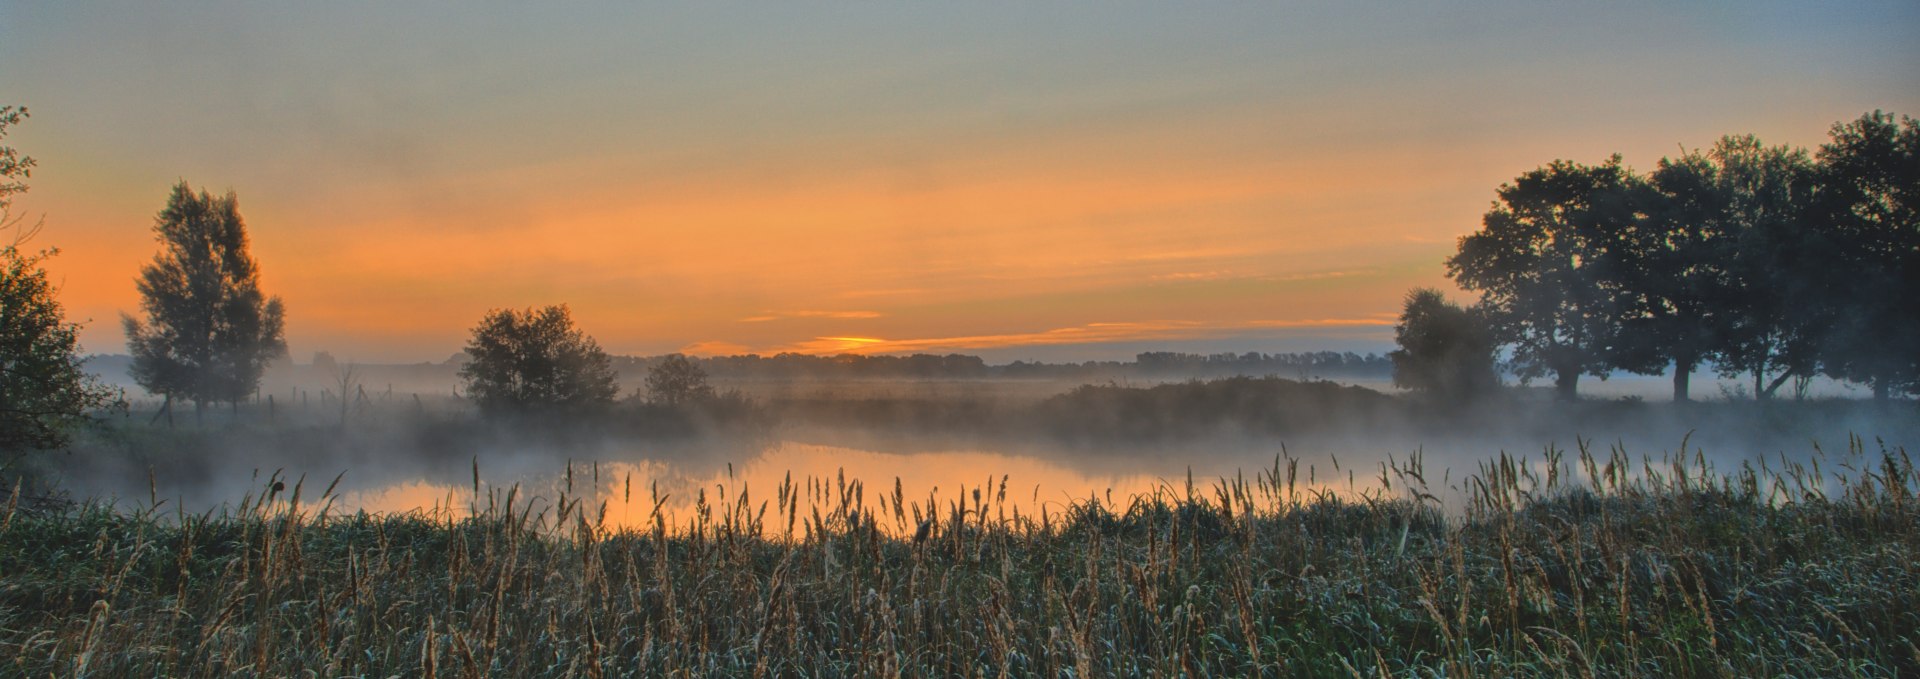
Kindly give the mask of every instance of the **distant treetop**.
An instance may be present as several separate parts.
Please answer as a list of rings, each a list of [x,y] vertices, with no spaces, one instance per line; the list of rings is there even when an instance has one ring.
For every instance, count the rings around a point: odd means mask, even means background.
[[[520,311],[500,308],[487,313],[473,331],[465,352],[469,360],[459,369],[468,396],[488,412],[575,411],[611,403],[619,390],[610,360],[593,339],[575,327],[568,308],[564,304]]]

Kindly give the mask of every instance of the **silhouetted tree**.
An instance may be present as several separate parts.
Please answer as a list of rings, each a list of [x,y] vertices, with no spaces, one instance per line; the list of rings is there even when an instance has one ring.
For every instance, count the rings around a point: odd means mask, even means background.
[[[1628,276],[1621,300],[1621,341],[1617,344],[1616,361],[1644,368],[1671,363],[1674,401],[1690,400],[1690,376],[1726,336],[1727,308],[1733,294],[1725,259],[1733,251],[1717,166],[1703,152],[1684,153],[1678,160],[1663,158],[1648,179],[1653,191],[1648,195],[1647,220],[1622,243],[1632,261],[1621,270]]]
[[[1439,290],[1420,287],[1408,293],[1396,333],[1396,340],[1400,348],[1388,354],[1393,364],[1393,381],[1396,386],[1452,398],[1468,398],[1496,387],[1499,379],[1495,369],[1495,343],[1485,322],[1474,312],[1448,302]]]
[[[575,327],[565,304],[517,312],[503,309],[490,311],[473,330],[473,336],[465,350],[469,360],[460,370],[467,394],[489,413],[547,410],[577,410],[607,404],[619,393],[610,360],[593,339]]]
[[[0,250],[0,452],[55,448],[67,444],[72,427],[84,421],[88,412],[111,402],[116,394],[83,371],[78,354],[77,325],[67,322],[41,261],[55,251],[27,254],[20,249],[38,230],[38,225],[28,226],[10,215],[11,195],[24,191],[34,160],[0,145],[0,232],[12,232]],[[0,106],[0,138],[4,138],[7,129],[29,115],[24,107]]]
[[[1714,221],[1724,246],[1712,250],[1724,277],[1724,296],[1715,297],[1719,322],[1712,324],[1710,358],[1722,376],[1752,375],[1755,398],[1770,398],[1788,378],[1814,375],[1820,338],[1832,322],[1832,305],[1822,289],[1836,271],[1831,270],[1832,244],[1810,229],[1806,217],[1809,197],[1817,187],[1810,160],[1804,150],[1787,146],[1766,147],[1751,135],[1724,137],[1699,160],[1710,182],[1706,189],[1713,209],[1703,216]]]
[[[680,354],[673,354],[665,357],[648,370],[646,385],[649,396],[653,402],[671,406],[701,402],[711,399],[714,395],[714,389],[709,385],[707,373],[692,361]]]
[[[1498,199],[1483,219],[1483,229],[1460,239],[1458,253],[1447,260],[1448,272],[1463,288],[1481,293],[1480,309],[1484,309],[1497,341],[1513,344],[1513,369],[1524,380],[1552,374],[1560,398],[1575,398],[1580,374],[1604,376],[1616,363],[1622,289],[1628,277],[1621,245],[1641,219],[1643,182],[1614,158],[1595,167],[1561,160],[1530,172],[1499,188]]]
[[[1824,371],[1834,376],[1871,385],[1876,399],[1885,400],[1894,392],[1920,392],[1920,263],[1920,121],[1877,111],[1831,129],[1831,141],[1819,149],[1820,194],[1815,198],[1816,229],[1832,254],[1823,270],[1825,306],[1837,308],[1838,314],[1820,352]]]
[[[113,402],[115,393],[84,372],[78,355],[77,325],[66,321],[41,262],[45,254],[22,254],[17,241],[0,249],[0,450],[47,449],[66,445],[71,428],[84,421],[88,412]]]
[[[248,236],[233,193],[217,198],[204,191],[195,194],[184,180],[174,186],[166,207],[157,216],[154,228],[162,248],[136,281],[145,321],[123,313],[123,322],[134,361],[130,372],[137,383],[166,399],[168,413],[175,397],[192,399],[201,413],[208,402],[238,402],[254,392],[269,361],[285,354],[283,308],[278,297],[267,298],[260,290],[257,264],[248,251]]]
[[[313,354],[310,365],[313,371],[324,375],[334,373],[338,367],[338,361],[329,351],[317,351]]]
[[[10,204],[9,195],[26,191],[27,186],[24,180],[30,177],[32,168],[37,164],[32,157],[20,155],[14,148],[0,145],[0,209]],[[0,106],[0,138],[4,138],[7,128],[17,124],[30,116],[28,110],[22,106]]]
[[[1673,365],[1673,399],[1688,401],[1691,373],[1709,360],[1722,375],[1754,374],[1756,393],[1764,398],[1773,392],[1761,379],[1773,370],[1783,369],[1773,388],[1790,376],[1811,374],[1809,332],[1819,325],[1808,320],[1811,311],[1789,301],[1799,295],[1806,259],[1795,252],[1804,233],[1800,220],[1809,185],[1805,152],[1788,147],[1766,147],[1750,135],[1725,137],[1707,152],[1687,152],[1677,159],[1663,158],[1651,177],[1646,219],[1621,244],[1624,257],[1620,337],[1614,356],[1616,367],[1648,373]]]
[[[358,394],[364,390],[357,364],[351,362],[341,366],[328,355],[333,381],[339,395],[339,426],[344,430],[358,400]]]

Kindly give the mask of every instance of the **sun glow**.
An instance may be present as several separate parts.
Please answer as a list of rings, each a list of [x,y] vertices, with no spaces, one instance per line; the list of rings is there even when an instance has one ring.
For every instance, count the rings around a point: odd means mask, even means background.
[[[791,9],[763,23],[706,7],[592,18],[583,10],[458,16],[398,7],[377,23],[327,5],[191,15],[147,8],[73,16],[65,5],[7,5],[0,25],[45,27],[0,39],[12,95],[37,113],[7,142],[41,161],[15,214],[44,215],[64,302],[89,351],[123,351],[117,316],[138,306],[132,278],[154,251],[148,228],[174,181],[238,192],[268,292],[284,298],[295,356],[321,349],[366,360],[444,360],[486,310],[568,302],[583,327],[611,351],[907,351],[1136,341],[1253,343],[1273,351],[1332,332],[1377,349],[1391,340],[1383,323],[1410,287],[1448,285],[1439,263],[1478,222],[1499,183],[1555,157],[1592,162],[1618,151],[1640,166],[1731,132],[1802,145],[1817,143],[1826,124],[1875,108],[1920,109],[1904,58],[1862,60],[1857,54],[1915,55],[1908,17],[1879,17],[1792,44],[1831,44],[1831,53],[1771,50],[1780,40],[1728,41],[1725,24],[1751,25],[1761,8],[1525,12],[1447,7],[1382,14],[1251,5],[1218,12],[1034,10],[1012,30],[999,13],[965,8],[867,8],[873,23]],[[1698,55],[1711,48],[1755,77],[1700,77]],[[205,51],[165,37],[205,31],[248,38]],[[1462,45],[1491,24],[1523,26]]]

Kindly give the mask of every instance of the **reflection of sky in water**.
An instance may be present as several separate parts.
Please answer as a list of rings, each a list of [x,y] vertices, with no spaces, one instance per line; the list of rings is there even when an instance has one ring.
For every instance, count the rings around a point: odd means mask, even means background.
[[[371,513],[403,513],[420,511],[437,512],[450,509],[458,515],[464,515],[469,509],[468,502],[472,496],[471,488],[460,488],[434,484],[420,480],[409,480],[373,490],[347,492],[332,503],[333,513],[360,511]]]
[[[766,503],[765,527],[770,535],[780,535],[787,523],[776,504],[782,484],[790,482],[798,494],[798,515],[831,517],[842,504],[842,487],[860,492],[859,502],[887,532],[911,532],[915,526],[914,507],[939,506],[943,521],[955,502],[975,504],[974,491],[979,490],[988,520],[1049,516],[1057,518],[1072,503],[1095,497],[1104,505],[1124,510],[1131,498],[1165,492],[1170,498],[1186,495],[1186,474],[1170,477],[1141,474],[1097,474],[1030,457],[978,451],[886,453],[785,441],[742,463],[680,466],[657,460],[572,464],[572,490],[564,470],[520,480],[515,502],[516,514],[532,502],[534,517],[551,516],[557,500],[581,501],[589,517],[598,517],[603,503],[607,528],[652,529],[657,501],[668,530],[682,529],[694,519],[700,499],[717,511],[738,503],[745,493],[747,514],[757,515]],[[471,484],[439,484],[413,479],[378,488],[342,493],[333,505],[335,512],[364,511],[386,513],[420,511],[461,516],[490,502],[503,505],[508,488],[492,483],[483,466],[478,504]],[[1233,469],[1206,475],[1194,471],[1194,493],[1211,498],[1221,474],[1232,475]],[[896,487],[907,507],[897,515],[893,510]],[[1304,491],[1307,471],[1302,464],[1298,486]],[[1245,479],[1251,483],[1259,467],[1245,470]]]
[[[165,509],[196,513],[240,506],[243,497],[257,498],[275,478],[286,481],[283,503],[299,488],[301,509],[317,509],[322,489],[338,475],[328,514],[438,511],[441,518],[464,516],[515,491],[516,511],[532,506],[531,518],[552,517],[561,496],[597,517],[604,501],[608,527],[651,528],[656,488],[670,528],[685,527],[703,490],[709,507],[733,506],[743,492],[752,511],[776,499],[787,479],[802,489],[800,517],[810,518],[815,507],[831,522],[838,500],[816,492],[822,485],[837,493],[842,479],[862,482],[861,504],[888,530],[899,530],[893,512],[879,506],[897,482],[906,501],[924,506],[930,494],[944,511],[964,495],[993,483],[987,515],[1058,516],[1069,503],[1095,496],[1121,510],[1133,496],[1163,490],[1184,495],[1189,469],[1197,491],[1211,496],[1221,476],[1253,480],[1272,469],[1283,450],[1298,461],[1297,490],[1313,488],[1346,496],[1378,488],[1381,464],[1423,453],[1429,490],[1451,510],[1461,510],[1463,481],[1504,451],[1544,476],[1544,448],[1557,447],[1578,476],[1576,447],[1584,443],[1603,461],[1617,446],[1636,465],[1649,458],[1657,463],[1685,443],[1689,457],[1700,454],[1721,473],[1735,473],[1744,464],[1806,462],[1818,450],[1845,452],[1849,433],[1857,434],[1865,465],[1877,460],[1883,441],[1888,450],[1911,449],[1919,436],[1909,403],[1878,408],[1860,404],[1710,404],[1673,408],[1591,401],[1572,412],[1594,419],[1571,419],[1544,408],[1440,422],[1330,423],[1311,432],[1286,436],[1228,431],[1170,440],[1070,439],[991,431],[972,436],[921,432],[906,427],[874,430],[797,426],[781,430],[782,442],[719,436],[667,441],[592,437],[562,440],[477,436],[436,447],[412,429],[341,432],[322,430],[182,437],[205,445],[173,456],[126,460],[75,456],[66,478],[75,495],[144,508],[157,499]],[[784,516],[770,507],[765,519],[775,537],[785,528]],[[312,446],[277,445],[307,433],[319,438]],[[1001,477],[1007,478],[1004,502],[994,505]],[[1396,479],[1393,496],[1406,490]]]
[[[504,505],[511,491],[515,515],[525,513],[535,526],[552,526],[560,500],[609,529],[653,530],[657,515],[669,532],[687,531],[705,504],[713,517],[759,518],[764,536],[803,535],[815,513],[836,529],[845,508],[857,506],[885,532],[911,534],[930,503],[947,522],[956,503],[984,508],[967,520],[1058,519],[1072,504],[1092,499],[1121,512],[1136,498],[1161,493],[1170,500],[1186,497],[1190,475],[1194,494],[1213,503],[1222,480],[1244,481],[1257,509],[1269,511],[1325,493],[1351,500],[1368,493],[1378,498],[1383,461],[1405,465],[1416,445],[1381,447],[1315,445],[1293,452],[1298,463],[1292,496],[1281,497],[1260,487],[1262,475],[1276,474],[1277,442],[1249,442],[1208,455],[1077,457],[1062,450],[995,451],[959,446],[950,450],[909,445],[914,452],[879,452],[861,447],[784,441],[765,448],[734,448],[731,455],[709,450],[690,456],[633,453],[598,462],[546,458],[478,459],[477,486],[466,469],[350,487],[334,495],[330,514],[426,512],[438,518],[456,518]],[[1448,512],[1464,509],[1461,482],[1502,450],[1482,443],[1425,450],[1426,487]],[[1743,462],[1807,460],[1811,446],[1796,447],[1792,454],[1717,449],[1707,443],[1706,458],[1719,474],[1736,473]],[[1663,471],[1684,430],[1666,447],[1645,440],[1625,446],[1625,459],[1636,471],[1651,461]],[[1586,485],[1577,450],[1562,443],[1561,483]],[[1550,475],[1541,449],[1506,448],[1542,482]],[[797,521],[789,522],[779,503],[783,483],[793,484]],[[1388,496],[1405,498],[1409,478],[1393,474]],[[1605,463],[1617,442],[1592,445],[1597,464]],[[1828,467],[1847,456],[1846,445],[1828,446]],[[1878,447],[1868,444],[1860,452],[1875,460]],[[1687,450],[1700,453],[1701,436],[1694,436]],[[896,483],[905,511],[895,512]],[[843,488],[859,502],[843,502]],[[1284,461],[1276,475],[1285,484]],[[877,440],[870,448],[889,448]]]

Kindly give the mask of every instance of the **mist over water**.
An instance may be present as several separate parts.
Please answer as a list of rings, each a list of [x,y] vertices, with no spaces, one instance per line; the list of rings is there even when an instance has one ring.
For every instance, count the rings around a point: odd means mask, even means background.
[[[1024,380],[805,382],[754,385],[755,420],[685,423],[669,427],[616,414],[611,422],[488,422],[457,400],[378,391],[339,420],[338,403],[213,410],[197,425],[188,413],[172,429],[135,415],[59,467],[60,482],[76,497],[111,498],[120,505],[197,513],[268,494],[275,479],[287,484],[274,498],[284,503],[298,488],[301,506],[331,512],[423,512],[451,518],[502,504],[511,492],[518,510],[551,517],[564,500],[613,527],[650,530],[657,519],[675,531],[702,505],[759,511],[786,483],[799,494],[799,512],[844,510],[852,493],[887,531],[912,530],[913,515],[890,510],[896,492],[912,506],[970,501],[978,489],[989,515],[1039,517],[1088,498],[1122,508],[1136,495],[1206,493],[1220,480],[1272,474],[1295,459],[1299,489],[1348,497],[1382,492],[1383,464],[1423,463],[1430,492],[1450,502],[1463,479],[1503,452],[1541,464],[1549,447],[1575,460],[1582,445],[1602,458],[1619,449],[1635,461],[1686,454],[1728,473],[1745,464],[1779,467],[1856,446],[1872,460],[1920,441],[1913,404],[1832,400],[1669,403],[1615,398],[1564,404],[1525,392],[1477,408],[1427,404],[1329,383],[1246,379],[1096,387]]]

